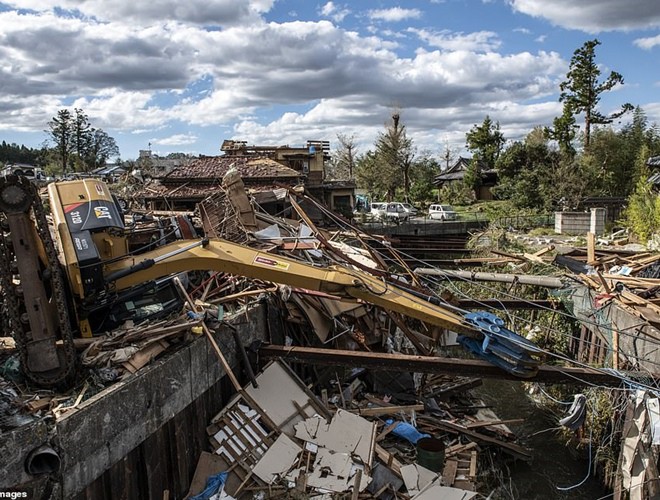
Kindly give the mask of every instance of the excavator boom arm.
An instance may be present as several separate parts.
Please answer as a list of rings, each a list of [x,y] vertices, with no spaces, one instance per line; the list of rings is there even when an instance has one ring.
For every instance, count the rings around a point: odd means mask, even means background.
[[[364,272],[341,266],[319,267],[219,239],[211,239],[201,246],[190,240],[182,240],[160,247],[153,251],[134,257],[128,257],[108,265],[104,273],[106,277],[119,276],[131,270],[136,271],[117,279],[115,285],[117,290],[127,289],[145,281],[176,273],[194,270],[213,270],[295,287],[358,299],[408,316],[470,336],[478,336],[478,330],[452,311],[426,301],[404,290]]]

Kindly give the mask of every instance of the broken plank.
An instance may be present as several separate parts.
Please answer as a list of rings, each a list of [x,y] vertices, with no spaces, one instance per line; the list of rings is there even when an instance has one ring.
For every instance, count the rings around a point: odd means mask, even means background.
[[[414,405],[397,406],[379,407],[363,408],[351,410],[352,413],[355,413],[361,416],[374,416],[389,415],[402,412],[424,411],[424,404],[416,404]]]
[[[525,419],[508,419],[506,420],[484,421],[470,423],[465,426],[466,428],[471,429],[490,426],[493,425],[497,425],[517,423],[521,423],[525,421]]]
[[[441,429],[451,433],[459,434],[463,434],[483,443],[493,444],[502,448],[502,450],[517,458],[530,461],[532,457],[529,451],[521,446],[507,442],[476,432],[458,424],[444,420],[438,419],[424,415],[418,415],[418,420],[426,420],[432,423]]]
[[[401,468],[402,464],[387,450],[380,445],[376,444],[375,449],[376,456],[395,474],[399,477],[401,477]]]

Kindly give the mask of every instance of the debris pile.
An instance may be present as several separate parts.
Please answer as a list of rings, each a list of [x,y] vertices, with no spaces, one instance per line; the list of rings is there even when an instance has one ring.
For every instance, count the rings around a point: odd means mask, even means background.
[[[216,490],[223,490],[224,498],[258,498],[261,491],[269,499],[295,492],[312,497],[342,493],[358,498],[417,498],[471,498],[476,495],[479,452],[493,446],[517,458],[530,459],[528,452],[514,443],[511,430],[479,401],[471,401],[463,391],[480,383],[479,379],[452,379],[448,377],[433,377],[421,382],[422,402],[416,400],[413,376],[384,372],[371,374],[363,370],[353,371],[331,394],[324,390],[318,398],[283,361],[274,361],[267,365],[251,385],[242,388],[223,410],[213,418],[207,430],[213,454],[205,453],[201,456],[189,495],[197,495],[219,474],[227,474]],[[393,388],[408,390],[397,394],[409,404],[401,404],[396,395],[386,395],[366,392],[366,379],[376,387],[388,381]]]

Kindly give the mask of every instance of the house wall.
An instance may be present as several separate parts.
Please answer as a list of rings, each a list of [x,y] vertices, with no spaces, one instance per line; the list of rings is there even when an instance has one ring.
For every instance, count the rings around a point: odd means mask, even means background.
[[[490,186],[480,186],[477,191],[476,194],[476,198],[479,200],[492,200],[494,199]]]

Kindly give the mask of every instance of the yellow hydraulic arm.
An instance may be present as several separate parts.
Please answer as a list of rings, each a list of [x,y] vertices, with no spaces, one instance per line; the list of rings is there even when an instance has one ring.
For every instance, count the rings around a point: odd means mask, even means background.
[[[107,264],[104,270],[105,281],[114,282],[117,292],[147,281],[171,274],[194,270],[207,270],[218,271],[281,284],[357,299],[436,325],[470,336],[478,335],[478,329],[450,310],[427,301],[365,272],[337,265],[326,267],[319,267],[219,239],[182,240],[160,247],[153,251]]]

